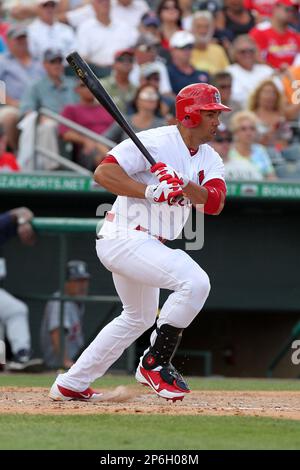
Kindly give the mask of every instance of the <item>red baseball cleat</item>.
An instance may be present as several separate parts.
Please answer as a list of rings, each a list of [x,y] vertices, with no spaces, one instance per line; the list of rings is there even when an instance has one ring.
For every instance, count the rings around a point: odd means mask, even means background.
[[[57,401],[69,401],[73,400],[82,401],[88,401],[92,402],[101,401],[103,393],[96,393],[93,389],[89,388],[81,392],[71,390],[61,386],[54,382],[50,390],[49,396],[52,400]]]
[[[144,385],[149,386],[156,394],[165,399],[174,401],[178,400],[182,400],[186,394],[190,392],[188,386],[182,377],[171,364],[165,368],[160,366],[154,369],[147,370],[140,363],[137,369],[135,377],[137,381]]]

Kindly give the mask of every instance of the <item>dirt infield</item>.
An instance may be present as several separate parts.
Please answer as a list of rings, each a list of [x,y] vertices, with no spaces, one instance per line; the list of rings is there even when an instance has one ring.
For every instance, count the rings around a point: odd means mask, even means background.
[[[39,387],[30,388],[10,387],[0,387],[0,414],[10,413],[25,414],[66,415],[110,414],[140,414],[151,415],[155,414],[178,415],[221,415],[254,416],[293,419],[300,420],[300,392],[280,391],[251,392],[239,391],[194,391],[181,402],[172,403],[158,397],[149,390],[140,386],[134,387],[119,388],[120,393],[115,393],[115,389],[102,390],[107,400],[97,403],[73,402],[60,403],[51,401],[48,397],[48,389]]]

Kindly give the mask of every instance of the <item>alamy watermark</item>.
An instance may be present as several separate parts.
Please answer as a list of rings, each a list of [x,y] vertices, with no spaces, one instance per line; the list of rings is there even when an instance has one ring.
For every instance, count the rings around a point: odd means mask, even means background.
[[[0,340],[0,365],[2,365],[6,363],[6,351],[5,342],[2,340]]]
[[[296,340],[292,342],[291,348],[295,350],[292,354],[291,359],[293,365],[299,365],[300,363],[300,340]]]
[[[96,213],[97,217],[104,217],[106,213],[106,221],[116,224],[112,232],[115,238],[136,238],[136,229],[147,233],[151,236],[158,237],[169,240],[180,239],[185,239],[185,249],[190,251],[203,249],[204,243],[204,216],[203,205],[198,205],[195,211],[191,211],[191,204],[186,201],[184,206],[169,206],[165,204],[152,204],[148,206],[142,203],[131,203],[124,198],[120,203],[120,207],[119,212],[112,212],[112,205],[107,203],[102,204],[98,206]],[[99,222],[96,230],[98,237],[102,226],[102,222]]]
[[[291,82],[291,86],[294,91],[293,92],[291,96],[291,100],[292,104],[299,104],[300,102],[300,80],[294,80]]]
[[[0,105],[2,105],[6,104],[6,85],[4,81],[0,80]]]

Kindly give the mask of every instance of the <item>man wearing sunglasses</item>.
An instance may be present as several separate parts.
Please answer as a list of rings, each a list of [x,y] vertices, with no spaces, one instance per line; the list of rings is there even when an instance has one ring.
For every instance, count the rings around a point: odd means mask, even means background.
[[[226,68],[226,71],[229,72],[232,77],[232,99],[240,104],[244,108],[246,108],[249,96],[254,90],[260,82],[270,77],[274,74],[274,69],[269,65],[258,62],[258,53],[257,46],[254,39],[248,35],[239,35],[232,44],[232,55],[233,63]]]
[[[17,124],[20,117],[19,109],[20,101],[25,88],[34,80],[36,80],[43,76],[44,72],[43,68],[40,62],[32,57],[28,49],[27,32],[27,28],[21,23],[9,27],[6,37],[8,51],[1,56],[0,69],[0,81],[4,82],[6,86],[6,90],[5,105],[0,106],[0,121],[4,126],[6,130],[8,139],[8,144],[12,150],[17,151],[18,143],[18,137]]]
[[[141,72],[142,67],[146,64],[154,64],[159,70],[159,90],[160,94],[173,96],[168,71],[166,65],[159,53],[160,43],[158,38],[150,33],[142,33],[138,38],[134,48],[135,56],[135,61],[132,72],[130,74],[130,80],[135,87],[140,86]]]
[[[126,113],[129,104],[132,100],[134,96],[136,88],[130,81],[129,77],[134,65],[134,50],[129,48],[127,49],[123,49],[116,51],[114,58],[114,62],[112,67],[112,71],[109,76],[102,79],[101,82],[105,89],[114,101],[121,111],[121,112]]]
[[[78,97],[74,90],[75,82],[73,78],[64,76],[63,54],[61,50],[53,49],[47,49],[44,54],[43,59],[43,65],[46,72],[46,76],[39,80],[32,82],[25,90],[20,103],[20,111],[22,118],[35,111],[37,111],[42,107],[48,108],[49,110],[59,114],[65,105],[78,102]],[[42,116],[37,127],[37,145],[59,154],[57,138],[57,122]],[[24,165],[30,165],[30,153],[29,149],[33,131],[31,123],[25,118],[19,125],[22,130],[19,141],[19,157]],[[57,169],[57,163],[38,154],[38,169],[49,170]]]
[[[195,40],[192,34],[186,31],[177,31],[172,35],[170,42],[171,61],[168,67],[168,71],[173,93],[177,94],[181,89],[190,84],[199,82],[205,83],[209,83],[209,74],[204,71],[196,70],[191,64],[191,56]]]
[[[32,83],[25,90],[21,100],[20,107],[21,115],[24,115],[31,111],[36,111],[41,107],[45,107],[58,114],[66,104],[77,102],[78,98],[74,90],[75,82],[73,78],[64,76],[63,53],[60,49],[51,48],[46,50],[43,57],[43,64],[46,74],[46,76]]]

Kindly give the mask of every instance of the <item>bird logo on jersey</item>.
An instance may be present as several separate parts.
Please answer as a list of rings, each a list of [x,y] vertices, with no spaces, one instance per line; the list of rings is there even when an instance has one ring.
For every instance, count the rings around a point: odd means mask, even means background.
[[[198,174],[199,182],[200,186],[201,185],[204,179],[204,170],[200,170]]]

